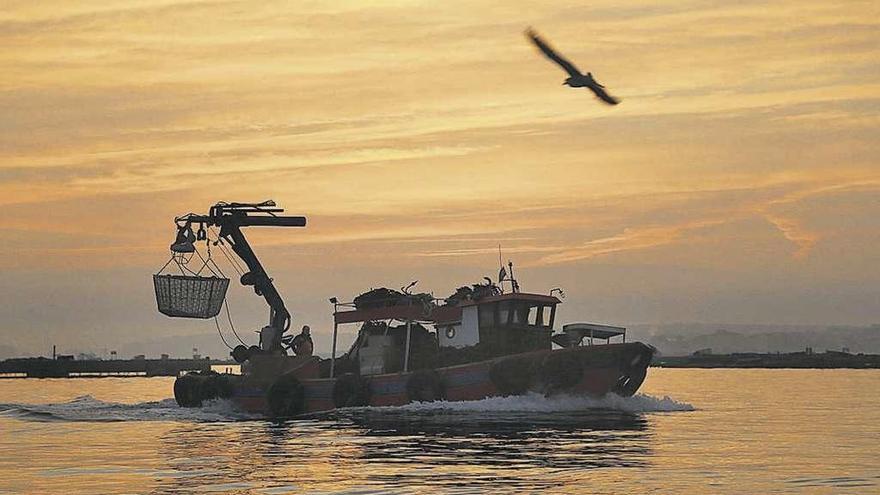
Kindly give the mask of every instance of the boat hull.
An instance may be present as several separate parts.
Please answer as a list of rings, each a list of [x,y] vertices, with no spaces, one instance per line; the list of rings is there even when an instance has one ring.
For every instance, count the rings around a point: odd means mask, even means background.
[[[286,380],[297,382],[297,414],[315,413],[352,405],[363,406],[398,406],[421,400],[469,401],[491,397],[539,393],[549,396],[560,394],[597,397],[610,393],[626,396],[632,396],[641,385],[654,352],[650,346],[636,342],[538,351],[502,357],[490,360],[433,369],[359,377],[314,378],[312,367],[298,375],[296,369],[287,373]],[[287,416],[271,404],[270,396],[276,392],[267,382],[255,383],[244,377],[235,381],[231,398],[239,407],[249,412],[271,416]],[[359,388],[357,398],[352,395],[352,382]]]

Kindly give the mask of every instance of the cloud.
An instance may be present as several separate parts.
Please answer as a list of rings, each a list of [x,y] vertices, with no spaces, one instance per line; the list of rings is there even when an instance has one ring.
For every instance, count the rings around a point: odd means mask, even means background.
[[[794,219],[772,214],[764,211],[763,215],[765,219],[780,231],[785,238],[795,244],[797,248],[793,255],[796,258],[802,259],[807,257],[812,248],[820,238],[817,233],[808,231],[800,222]]]
[[[797,247],[793,254],[796,259],[804,259],[808,257],[812,249],[821,238],[821,234],[805,227],[805,222],[790,214],[785,214],[777,212],[780,206],[793,205],[821,196],[834,195],[862,191],[880,191],[880,180],[867,179],[820,185],[813,184],[807,187],[799,188],[766,202],[757,208],[757,212],[771,224],[780,231],[783,236]]]
[[[704,220],[706,221],[695,222],[678,225],[652,226],[637,228],[627,228],[617,235],[590,240],[579,245],[541,258],[539,264],[551,264],[570,263],[623,252],[648,249],[669,244],[680,241],[685,234],[725,223],[721,220]]]

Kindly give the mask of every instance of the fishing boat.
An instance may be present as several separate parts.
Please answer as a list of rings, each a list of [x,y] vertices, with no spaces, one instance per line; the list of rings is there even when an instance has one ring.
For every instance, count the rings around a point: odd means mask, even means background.
[[[265,298],[271,309],[268,325],[261,329],[259,345],[237,345],[230,354],[241,366],[241,374],[191,373],[176,378],[173,396],[181,407],[197,407],[212,399],[227,398],[244,410],[279,419],[346,407],[403,405],[411,402],[465,401],[530,393],[600,397],[610,393],[628,397],[636,393],[644,380],[655,349],[640,342],[626,342],[626,328],[590,323],[568,323],[557,333],[556,316],[562,290],[555,289],[546,294],[525,292],[513,275],[513,263],[501,269],[497,283],[487,278],[485,283],[462,286],[445,299],[411,291],[412,286],[398,290],[383,288],[371,290],[346,303],[332,297],[334,323],[330,358],[322,359],[309,353],[295,354],[297,339],[287,333],[292,319],[270,278],[242,234],[241,227],[260,226],[304,227],[305,217],[285,217],[272,201],[257,203],[218,203],[205,215],[188,214],[175,219],[177,234],[169,263],[153,277],[159,311],[171,317],[217,318],[229,283],[210,256],[210,245],[228,248],[247,265],[240,281]],[[359,325],[356,340],[345,353],[336,352],[341,325]],[[201,240],[208,246],[208,257],[202,256],[195,246]],[[181,274],[162,274],[173,260]],[[213,240],[207,233],[215,227],[220,229]]]

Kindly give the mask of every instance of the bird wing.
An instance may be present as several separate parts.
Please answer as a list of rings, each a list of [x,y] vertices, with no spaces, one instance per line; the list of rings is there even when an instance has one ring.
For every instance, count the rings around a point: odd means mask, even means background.
[[[598,98],[607,103],[611,105],[615,105],[619,103],[619,100],[611,96],[604,90],[604,86],[602,86],[598,84],[588,86],[589,88]]]
[[[543,40],[533,30],[529,29],[526,33],[527,37],[549,58],[558,64],[573,77],[582,76],[581,72],[569,61],[558,54]]]

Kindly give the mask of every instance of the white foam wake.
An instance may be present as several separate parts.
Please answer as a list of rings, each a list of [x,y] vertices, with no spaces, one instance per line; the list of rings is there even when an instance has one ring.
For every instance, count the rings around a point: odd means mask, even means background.
[[[0,404],[0,414],[34,420],[51,421],[193,421],[201,422],[230,421],[249,419],[254,417],[236,409],[232,402],[225,400],[217,400],[206,402],[201,408],[180,408],[172,398],[158,401],[130,404],[101,401],[87,394],[64,403],[48,404]]]
[[[631,397],[621,397],[614,394],[609,394],[601,398],[561,395],[549,397],[534,392],[520,396],[494,397],[472,401],[449,402],[445,401],[412,403],[401,406],[377,407],[365,408],[372,410],[384,410],[420,411],[443,410],[469,412],[575,412],[589,410],[612,410],[633,413],[687,411],[695,410],[694,406],[688,403],[675,400],[667,396],[658,398],[645,394],[638,394]]]

